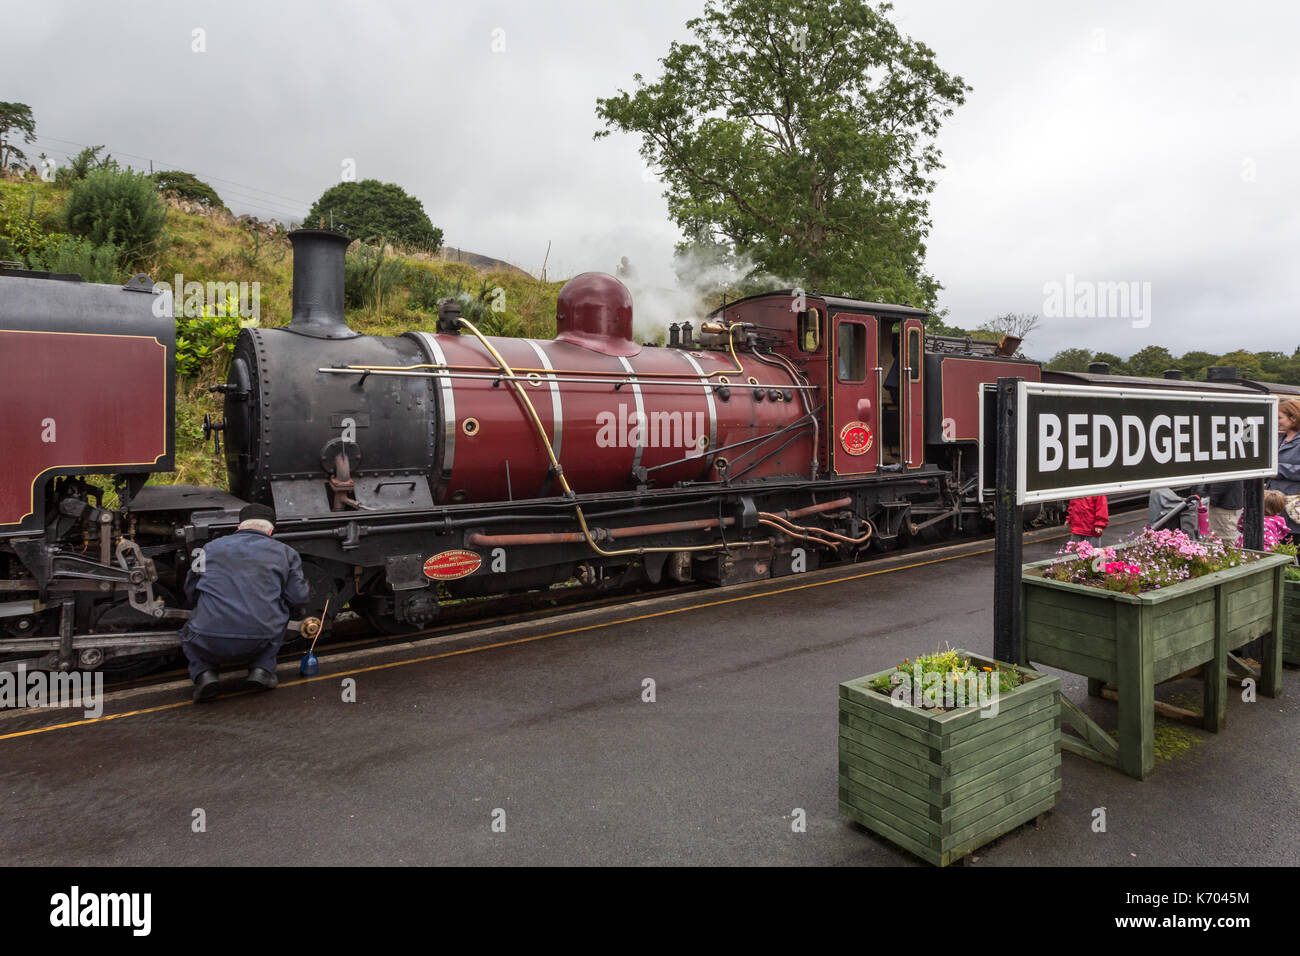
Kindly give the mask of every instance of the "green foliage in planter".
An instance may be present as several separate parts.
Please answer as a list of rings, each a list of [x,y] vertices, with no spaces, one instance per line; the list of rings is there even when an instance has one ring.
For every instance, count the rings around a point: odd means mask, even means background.
[[[968,679],[968,675],[982,671],[992,673],[993,667],[975,665],[968,657],[955,650],[949,649],[920,656],[913,662],[909,657],[892,672],[879,675],[871,683],[872,689],[885,696],[890,696],[894,688],[905,681],[913,682],[917,668],[922,675],[934,673],[943,674],[943,687],[951,680],[958,684],[964,684]],[[1012,690],[1022,682],[1021,674],[1013,668],[998,667],[998,687],[1001,692]]]
[[[1276,542],[1270,550],[1274,553],[1285,554],[1291,556],[1294,562],[1300,550],[1300,545],[1288,542]],[[1300,565],[1293,564],[1285,569],[1285,576],[1288,581],[1300,581]]]
[[[1114,547],[1097,548],[1085,541],[1068,543],[1058,554],[1059,558],[1042,573],[1045,578],[1062,582],[1080,584],[1105,590],[1131,594],[1154,590],[1244,564],[1256,558],[1251,553],[1229,545],[1214,536],[1193,542],[1184,532],[1166,529],[1157,531],[1147,528]]]
[[[93,170],[73,187],[66,209],[68,231],[91,240],[98,245],[111,243],[120,246],[125,264],[129,265],[139,261],[154,250],[163,233],[166,217],[165,207],[149,177],[129,170],[105,168]]]

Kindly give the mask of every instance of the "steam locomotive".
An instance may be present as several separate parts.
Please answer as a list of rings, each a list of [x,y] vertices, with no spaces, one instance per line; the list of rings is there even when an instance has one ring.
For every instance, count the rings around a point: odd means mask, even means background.
[[[290,234],[294,255],[293,318],[286,327],[241,330],[221,392],[222,419],[205,421],[205,436],[224,446],[230,489],[145,483],[150,475],[174,470],[175,325],[146,275],[118,287],[0,267],[0,667],[120,669],[175,649],[186,608],[181,583],[205,543],[236,528],[238,510],[249,501],[275,507],[276,537],[298,549],[312,590],[308,613],[330,621],[347,606],[390,634],[427,627],[449,601],[578,583],[592,590],[666,581],[722,585],[794,574],[917,539],[973,531],[990,517],[978,490],[979,386],[1010,375],[1040,381],[1039,365],[1014,356],[1018,342],[983,343],[926,334],[924,310],[793,290],[756,295],[726,304],[695,325],[673,323],[666,347],[634,342],[630,293],[615,277],[590,272],[571,279],[559,293],[554,341],[485,336],[449,302],[432,330],[368,337],[347,327],[343,309],[344,235],[304,229]]]

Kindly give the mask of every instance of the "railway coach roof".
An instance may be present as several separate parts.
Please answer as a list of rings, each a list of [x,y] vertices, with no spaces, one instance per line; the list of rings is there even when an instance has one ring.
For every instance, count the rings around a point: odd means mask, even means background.
[[[793,289],[787,289],[755,294],[727,303],[725,307],[720,307],[709,313],[709,317],[717,316],[724,309],[748,302],[775,296],[783,296],[792,297],[800,293],[824,301],[830,309],[877,314],[881,313],[896,314],[925,319],[930,315],[926,310],[908,306],[877,303],[848,297],[816,294]]]
[[[1219,382],[1144,377],[1110,374],[1058,371],[1043,369],[1042,381],[1047,383],[1159,389],[1240,393],[1257,393],[1258,389],[1232,382]]]

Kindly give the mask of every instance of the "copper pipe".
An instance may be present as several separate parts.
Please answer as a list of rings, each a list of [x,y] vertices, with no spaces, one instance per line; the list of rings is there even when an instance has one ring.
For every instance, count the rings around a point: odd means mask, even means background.
[[[821,535],[839,542],[855,545],[865,544],[872,536],[874,532],[868,523],[868,533],[857,538],[853,538],[825,529],[799,526],[795,525],[776,515],[760,511],[760,519],[779,523],[780,527],[788,534],[798,536]]]
[[[538,533],[491,535],[473,532],[465,538],[468,545],[485,547],[542,544],[584,543],[588,538],[581,532],[557,532],[553,533]],[[719,526],[719,519],[697,519],[685,521],[621,528],[605,529],[601,528],[591,529],[592,538],[597,541],[696,530],[708,530]],[[724,518],[721,523],[725,528],[735,524],[736,518]],[[669,550],[686,550],[684,548]]]
[[[810,538],[820,541],[837,544],[841,537],[832,532],[816,527],[795,525],[773,514],[760,511],[759,516],[760,520],[767,522],[770,526],[777,527],[788,535],[797,537]]]
[[[792,511],[788,510],[777,513],[780,517],[791,519],[803,517],[810,514],[821,513],[838,508],[846,507],[852,504],[852,497],[848,496],[830,502],[813,505]]]
[[[783,525],[760,516],[759,523],[764,526],[772,528],[786,535],[804,540],[835,550],[840,546],[838,542],[825,539],[808,534],[800,534],[789,529]]]

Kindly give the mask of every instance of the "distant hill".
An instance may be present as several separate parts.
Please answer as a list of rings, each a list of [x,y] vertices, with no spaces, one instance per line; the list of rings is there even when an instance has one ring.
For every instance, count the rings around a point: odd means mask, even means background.
[[[533,278],[532,274],[525,270],[508,262],[476,253],[447,246],[443,246],[433,258],[439,261],[460,263],[472,266],[480,271],[489,272],[503,272],[520,276]],[[415,258],[425,258],[417,254]]]

